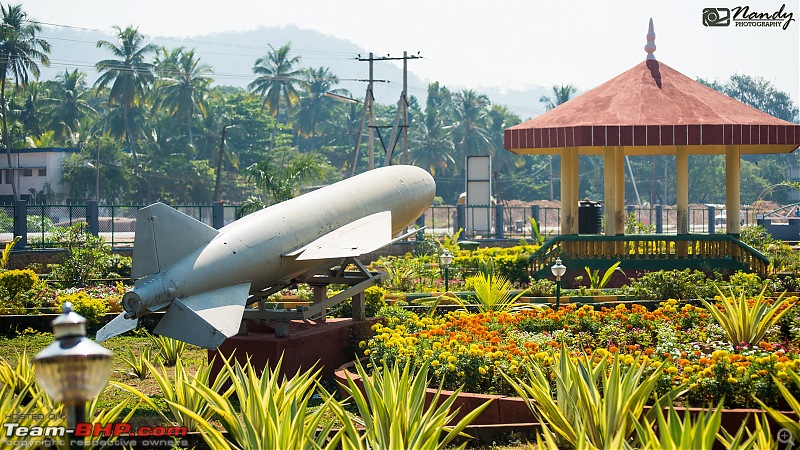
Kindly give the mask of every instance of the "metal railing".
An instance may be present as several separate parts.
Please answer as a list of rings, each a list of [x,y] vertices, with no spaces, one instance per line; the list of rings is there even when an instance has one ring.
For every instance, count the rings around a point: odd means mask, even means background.
[[[17,247],[57,247],[54,239],[58,230],[80,222],[85,222],[91,232],[104,237],[109,244],[115,247],[133,246],[136,212],[145,205],[99,205],[95,202],[79,205],[47,205],[31,204],[21,201],[11,205],[0,205],[0,243],[10,241],[17,235],[26,237]],[[448,206],[432,206],[418,219],[417,224],[426,227],[425,234],[440,236],[453,235],[461,228],[461,239],[533,239],[531,217],[537,221],[541,235],[547,237],[557,236],[560,230],[561,211],[560,207],[526,206],[507,206],[498,204],[489,206],[468,207],[464,205]],[[655,205],[651,207],[627,206],[629,234],[677,234],[677,212],[674,206]],[[220,228],[233,222],[237,206],[217,203],[204,205],[174,205],[176,209],[210,226]],[[689,208],[689,233],[724,233],[725,225],[720,216],[721,210],[712,206],[694,205]],[[756,215],[751,208],[743,208],[742,225],[756,224]],[[489,224],[487,229],[477,230],[467,226],[484,220]],[[602,206],[598,211],[602,222]]]

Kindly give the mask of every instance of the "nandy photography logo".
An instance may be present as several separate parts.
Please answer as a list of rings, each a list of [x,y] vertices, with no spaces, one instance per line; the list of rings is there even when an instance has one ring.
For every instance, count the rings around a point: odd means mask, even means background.
[[[704,8],[702,12],[702,17],[703,25],[707,27],[725,27],[730,26],[732,22],[736,27],[778,27],[786,30],[791,22],[795,20],[792,12],[786,11],[786,5],[782,4],[778,10],[771,12],[763,12],[752,9],[748,6],[739,6],[732,8]]]

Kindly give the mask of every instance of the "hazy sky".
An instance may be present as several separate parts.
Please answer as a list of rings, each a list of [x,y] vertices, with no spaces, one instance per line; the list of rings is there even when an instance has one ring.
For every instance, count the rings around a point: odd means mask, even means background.
[[[110,31],[112,26],[138,25],[142,33],[153,36],[194,36],[217,32],[290,24],[313,29],[351,41],[376,55],[401,56],[404,50],[412,54],[419,52],[424,59],[409,62],[409,70],[428,80],[469,87],[494,86],[521,88],[531,85],[573,84],[583,92],[632,67],[645,58],[644,46],[648,19],[654,18],[658,59],[692,78],[699,77],[724,81],[735,73],[764,77],[789,94],[797,104],[800,93],[800,6],[797,0],[786,1],[784,11],[794,16],[788,28],[705,27],[702,22],[703,8],[749,6],[751,11],[772,13],[785,4],[780,0],[658,0],[583,0],[541,1],[405,0],[394,2],[343,0],[336,1],[246,0],[207,1],[203,0],[139,0],[135,2],[114,0],[22,0],[24,10],[40,22]]]

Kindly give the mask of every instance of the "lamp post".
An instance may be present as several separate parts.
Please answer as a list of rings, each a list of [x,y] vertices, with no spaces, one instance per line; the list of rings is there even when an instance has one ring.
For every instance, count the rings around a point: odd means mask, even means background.
[[[551,273],[555,276],[557,284],[556,285],[556,311],[558,311],[560,307],[561,285],[561,278],[565,273],[567,269],[562,263],[562,261],[559,256],[555,262],[555,263],[551,268]]]
[[[72,304],[68,302],[62,306],[62,314],[51,323],[56,340],[33,358],[34,373],[37,382],[53,400],[64,404],[67,417],[67,429],[74,430],[78,423],[86,422],[85,403],[98,395],[106,385],[111,373],[113,352],[86,338],[85,318],[72,311]],[[74,441],[75,437],[71,434],[68,438],[70,448],[79,448]]]
[[[445,249],[443,253],[440,256],[440,263],[444,268],[445,292],[449,292],[449,266],[455,257],[450,253],[448,249]]]
[[[90,162],[86,162],[86,166],[94,169],[96,173],[95,188],[95,200],[99,203],[99,197],[100,175],[100,170],[99,159],[94,163]],[[98,153],[98,159],[99,157],[99,151]]]

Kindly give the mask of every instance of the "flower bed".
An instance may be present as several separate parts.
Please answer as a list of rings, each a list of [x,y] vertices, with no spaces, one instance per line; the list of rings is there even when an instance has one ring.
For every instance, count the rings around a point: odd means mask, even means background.
[[[780,406],[781,396],[772,377],[782,383],[786,378],[786,370],[800,369],[798,350],[798,314],[791,310],[758,346],[733,346],[725,342],[724,334],[705,309],[691,304],[668,300],[652,312],[639,305],[619,305],[613,308],[596,308],[591,305],[566,305],[556,312],[546,307],[511,313],[470,314],[463,312],[452,312],[439,317],[421,316],[396,308],[390,309],[385,324],[374,325],[375,336],[369,341],[360,343],[366,354],[379,361],[409,363],[419,366],[428,360],[436,376],[432,384],[444,383],[445,390],[464,386],[465,391],[486,394],[513,395],[513,390],[501,375],[501,371],[512,375],[521,374],[522,365],[534,363],[549,367],[556,357],[554,350],[566,344],[571,355],[588,354],[596,361],[619,354],[626,365],[645,365],[648,372],[661,371],[656,390],[661,393],[683,384],[688,390],[682,401],[688,406],[705,406],[722,402],[728,408],[757,407],[753,395],[772,406]],[[792,393],[798,394],[796,385],[785,383]]]

